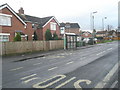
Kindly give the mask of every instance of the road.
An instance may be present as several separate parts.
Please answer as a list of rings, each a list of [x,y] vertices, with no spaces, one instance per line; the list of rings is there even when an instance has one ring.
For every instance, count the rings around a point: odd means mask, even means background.
[[[3,59],[3,64],[2,68],[3,72],[3,80],[2,87],[5,88],[118,88],[118,49],[118,42],[110,42],[112,43],[97,44],[92,47],[84,49],[80,49],[76,50],[66,51],[62,53],[57,53],[53,55],[46,56],[38,58],[31,59],[24,61],[16,62],[12,62],[6,63]]]

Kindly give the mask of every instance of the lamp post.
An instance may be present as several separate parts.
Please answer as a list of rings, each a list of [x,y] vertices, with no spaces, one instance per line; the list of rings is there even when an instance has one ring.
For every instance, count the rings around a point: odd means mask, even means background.
[[[94,14],[98,12],[96,10],[94,13],[93,11],[90,15],[91,23],[90,21],[91,25],[91,30],[93,30],[93,36],[92,34],[93,41],[93,45],[94,43],[94,28],[95,30],[94,25]]]
[[[108,18],[107,17],[103,17],[105,18],[102,18],[102,29],[104,32],[104,20]]]

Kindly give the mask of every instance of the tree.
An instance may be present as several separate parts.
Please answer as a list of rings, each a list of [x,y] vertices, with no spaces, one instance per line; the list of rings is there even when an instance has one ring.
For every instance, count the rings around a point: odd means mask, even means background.
[[[56,40],[58,40],[58,34],[57,36],[56,31],[53,35],[53,39]]]
[[[33,40],[36,40],[34,41],[38,40],[38,37],[35,31],[34,34]]]
[[[16,34],[18,34],[14,37],[14,41],[21,41],[21,37],[20,33],[17,32]]]
[[[52,35],[49,29],[47,29],[45,33],[45,37],[47,41],[50,40],[52,40]]]

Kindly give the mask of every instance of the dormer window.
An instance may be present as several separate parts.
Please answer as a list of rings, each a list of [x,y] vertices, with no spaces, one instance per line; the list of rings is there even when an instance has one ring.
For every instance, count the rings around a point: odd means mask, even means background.
[[[0,25],[3,26],[11,26],[11,19],[12,15],[2,14],[0,12]]]
[[[32,28],[34,29],[35,28],[35,24],[32,24]]]

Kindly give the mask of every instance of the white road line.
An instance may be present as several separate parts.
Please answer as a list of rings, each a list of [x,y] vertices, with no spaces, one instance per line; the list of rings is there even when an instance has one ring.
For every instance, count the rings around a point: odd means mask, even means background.
[[[104,54],[106,51],[103,51]]]
[[[118,82],[119,81],[115,81],[110,88],[115,88],[115,86]]]
[[[25,81],[22,82],[27,83],[31,81],[39,78],[40,77],[33,77],[35,78],[31,78]]]
[[[106,49],[108,50],[112,50],[114,48],[108,48],[110,49]]]
[[[71,64],[75,61],[72,61],[67,63],[65,64],[67,65]]]
[[[18,67],[20,68],[11,69],[10,71],[14,71],[24,68],[22,67]]]
[[[50,71],[55,69],[59,67],[54,67],[47,70]]]
[[[118,69],[118,62],[111,70],[105,77],[104,79],[95,86],[95,88],[103,88],[108,82],[113,75]]]
[[[95,55],[99,55],[106,52],[107,51],[103,51],[97,54]]]
[[[20,79],[22,80],[26,79],[30,77],[36,76],[38,74],[34,74],[27,76]]]
[[[83,59],[87,58],[85,57],[81,58]]]
[[[42,63],[36,63],[32,65],[38,65]]]
[[[59,85],[56,87],[54,88],[60,88],[68,83],[73,80],[77,78],[76,77],[72,77],[72,78]]]
[[[97,54],[95,55],[99,55],[103,53],[101,52]]]

